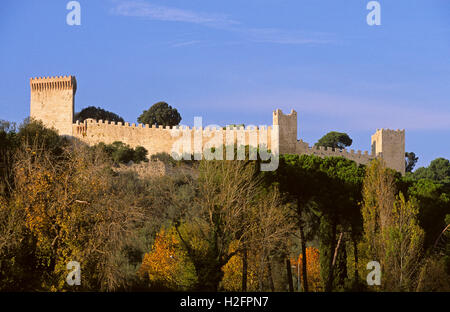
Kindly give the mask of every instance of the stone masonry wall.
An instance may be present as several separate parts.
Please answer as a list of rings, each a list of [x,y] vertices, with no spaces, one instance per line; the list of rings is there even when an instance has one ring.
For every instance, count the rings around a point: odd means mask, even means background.
[[[376,133],[371,137],[372,147],[372,153],[382,158],[386,162],[386,166],[390,168],[394,169],[402,173],[406,172],[405,171],[405,130],[377,129]]]
[[[30,79],[31,96],[30,97],[30,116],[38,120],[42,120],[45,126],[49,127],[53,127],[58,130],[61,135],[72,135],[72,128],[74,109],[74,98],[76,91],[76,81],[74,76],[65,76],[63,77],[58,77],[36,78]]]
[[[173,148],[181,153],[185,152],[189,154],[194,154],[200,147],[196,148],[195,142],[201,142],[201,148],[200,153],[206,147],[220,146],[220,142],[225,145],[230,145],[236,142],[241,145],[257,146],[261,134],[267,141],[267,145],[270,150],[271,142],[272,127],[258,129],[228,128],[231,136],[227,138],[227,131],[223,129],[210,128],[168,127],[149,125],[110,122],[108,121],[89,119],[82,123],[77,122],[73,124],[72,132],[74,137],[82,141],[91,145],[102,142],[109,144],[115,141],[121,141],[133,147],[142,146],[148,150],[149,155],[164,152],[171,154]]]
[[[121,141],[133,147],[142,146],[148,150],[149,155],[164,152],[171,154],[173,150],[179,154],[201,154],[204,148],[225,145],[247,145],[255,147],[262,143],[275,154],[300,154],[316,155],[321,157],[330,156],[341,156],[361,164],[367,164],[372,158],[381,157],[385,160],[387,166],[405,174],[405,131],[383,129],[379,130],[371,137],[372,149],[371,153],[351,150],[336,150],[312,147],[307,143],[297,139],[297,113],[293,110],[288,114],[284,114],[279,108],[273,112],[273,126],[265,127],[235,128],[226,127],[228,131],[221,128],[217,129],[213,128],[165,127],[151,125],[120,123],[89,119],[82,123],[73,123],[74,105],[74,98],[76,91],[76,80],[74,76],[34,78],[30,80],[31,95],[30,102],[30,117],[44,121],[44,125],[55,128],[62,135],[72,136],[90,145],[102,142],[109,144],[117,141]]]

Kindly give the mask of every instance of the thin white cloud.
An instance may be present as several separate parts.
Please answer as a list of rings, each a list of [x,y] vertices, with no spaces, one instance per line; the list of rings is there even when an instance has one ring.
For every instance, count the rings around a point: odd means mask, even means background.
[[[190,41],[186,41],[173,43],[171,46],[174,47],[183,47],[193,45],[200,43],[202,42],[199,40],[192,40]]]
[[[200,24],[214,26],[221,26],[237,24],[237,22],[230,19],[227,16],[218,14],[201,13],[187,10],[164,6],[156,5],[148,2],[140,1],[122,1],[115,7],[111,11],[113,14],[130,17],[137,17],[148,18],[154,20],[174,22],[182,22]]]
[[[332,43],[336,41],[332,39],[326,34],[308,34],[303,32],[297,31],[289,31],[271,28],[249,28],[247,29],[242,29],[241,32],[245,34],[249,39],[255,42],[298,45],[301,44],[321,44]]]
[[[225,15],[221,14],[199,12],[171,7],[157,5],[144,1],[125,0],[118,3],[115,7],[111,9],[111,13],[116,15],[128,17],[137,17],[169,22],[180,22],[197,24],[222,30],[235,33],[240,36],[245,40],[249,42],[299,45],[312,44],[325,44],[337,42],[327,34],[309,33],[298,31],[283,30],[274,28],[252,28],[246,27],[238,21],[232,19]],[[193,42],[198,43],[196,39],[188,42]]]

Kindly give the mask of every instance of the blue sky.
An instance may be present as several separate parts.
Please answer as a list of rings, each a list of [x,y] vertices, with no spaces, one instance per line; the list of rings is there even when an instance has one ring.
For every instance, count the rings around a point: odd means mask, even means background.
[[[202,116],[205,124],[244,124],[269,125],[272,121],[272,111],[278,107],[287,112],[294,108],[299,113],[299,138],[312,144],[330,130],[346,132],[354,139],[353,149],[370,150],[370,137],[377,128],[406,129],[406,149],[420,156],[419,165],[424,166],[437,157],[450,157],[450,0],[381,0],[381,26],[368,26],[366,22],[368,0],[182,0],[175,1],[81,0],[81,26],[67,26],[66,21],[66,0],[40,1],[2,0],[0,11],[0,119],[20,121],[29,115],[29,77],[75,75],[77,79],[76,112],[89,105],[99,106],[122,116],[133,123],[143,110],[162,99],[177,108],[183,117],[182,124],[192,125],[194,116]]]

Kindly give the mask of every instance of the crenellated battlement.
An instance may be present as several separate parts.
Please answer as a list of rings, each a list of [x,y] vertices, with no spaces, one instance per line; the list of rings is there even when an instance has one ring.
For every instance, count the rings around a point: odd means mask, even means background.
[[[396,130],[392,129],[380,128],[382,129],[377,129],[377,132],[393,133],[402,134],[400,133],[405,133],[405,129],[398,129]]]
[[[121,141],[133,147],[142,146],[147,149],[150,155],[162,152],[171,153],[175,146],[186,148],[182,153],[190,154],[201,149],[222,145],[228,146],[233,145],[264,146],[273,151],[283,154],[300,154],[316,155],[322,157],[343,157],[364,165],[376,157],[382,157],[388,166],[405,174],[405,130],[378,129],[371,139],[371,153],[359,150],[335,149],[312,146],[298,138],[297,121],[297,113],[293,108],[289,114],[284,114],[280,108],[273,111],[273,126],[228,126],[224,128],[219,126],[191,127],[181,125],[172,127],[151,125],[147,124],[88,119],[83,122],[73,122],[73,116],[74,98],[77,84],[74,76],[60,76],[58,77],[36,77],[30,79],[31,97],[31,117],[42,120],[46,126],[56,127],[60,134],[72,136],[91,145],[102,142],[106,144]]]
[[[55,77],[36,77],[30,79],[30,87],[32,91],[60,90],[66,89],[67,90],[71,90],[75,93],[77,88],[76,84],[76,80],[74,76],[59,76]]]
[[[234,126],[226,126],[224,130],[223,127],[216,126],[198,127],[191,127],[183,125],[173,126],[163,126],[153,125],[138,123],[134,123],[124,122],[126,123],[104,120],[96,120],[91,118],[87,118],[84,122],[76,121],[73,125],[82,125],[87,124],[92,126],[97,125],[112,125],[126,127],[144,129],[169,130],[192,131],[196,131],[201,130],[205,132],[214,132],[219,131],[223,132],[230,131],[241,131],[245,132],[258,131],[270,131],[274,128],[271,126],[256,126],[250,125],[246,127]]]
[[[367,164],[368,162],[376,157],[372,152],[370,155],[368,151],[363,151],[359,150],[355,151],[354,149],[349,150],[347,149],[338,149],[328,148],[321,146],[311,146],[307,143],[302,140],[298,140],[296,146],[294,154],[300,154],[315,155],[321,157],[343,157],[354,161],[361,164]]]
[[[260,139],[267,143],[267,147],[271,149],[271,141],[270,137],[273,127],[260,126],[234,127],[229,126],[225,128],[217,126],[197,127],[190,127],[182,125],[172,127],[168,126],[156,126],[156,125],[115,122],[104,120],[87,119],[83,122],[76,121],[72,126],[72,130],[73,136],[89,144],[96,144],[102,142],[109,145],[115,141],[121,141],[133,147],[142,146],[148,150],[150,155],[161,152],[165,152],[170,154],[173,147],[180,138],[191,140],[191,151],[194,147],[194,138],[200,139],[202,149],[212,142],[221,142],[225,145],[229,145],[231,141],[238,145],[247,145],[256,147]],[[261,135],[267,137],[262,139]]]

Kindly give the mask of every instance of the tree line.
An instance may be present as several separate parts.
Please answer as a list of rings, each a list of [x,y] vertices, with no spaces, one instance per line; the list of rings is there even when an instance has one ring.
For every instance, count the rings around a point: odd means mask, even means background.
[[[0,290],[42,290],[53,291],[76,290],[126,291],[139,290],[274,291],[449,291],[450,255],[449,231],[445,230],[450,222],[449,162],[438,159],[428,167],[403,176],[386,168],[382,161],[374,161],[365,166],[340,157],[321,158],[307,155],[281,155],[279,169],[273,172],[260,172],[260,161],[205,161],[184,163],[196,174],[187,174],[181,171],[162,177],[141,178],[132,172],[117,172],[112,169],[123,154],[143,160],[147,154],[136,148],[132,154],[125,152],[122,144],[88,146],[80,142],[60,137],[54,130],[45,128],[40,122],[30,121],[17,128],[5,121],[0,128],[0,159],[1,167],[0,199]],[[66,264],[71,261],[80,261],[82,273],[81,286],[69,286],[65,281],[67,275]],[[367,265],[371,261],[379,261],[382,273],[381,286],[367,286]],[[170,166],[175,165],[166,157],[159,155]]]

